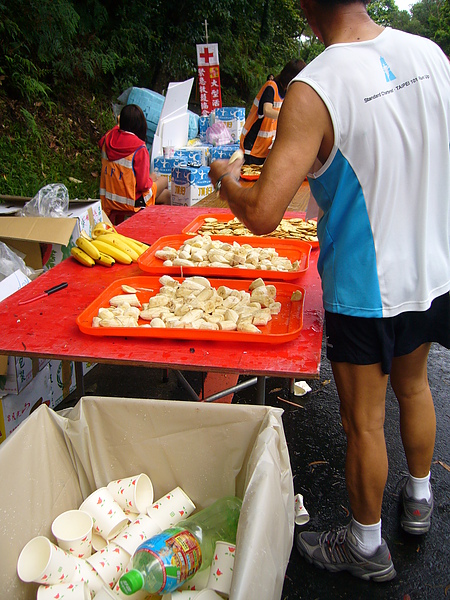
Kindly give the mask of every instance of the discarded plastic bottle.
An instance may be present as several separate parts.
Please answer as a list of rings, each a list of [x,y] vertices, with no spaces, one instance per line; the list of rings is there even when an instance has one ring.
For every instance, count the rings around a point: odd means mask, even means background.
[[[133,568],[120,578],[119,585],[122,592],[127,595],[131,595],[143,588],[151,594],[164,594],[172,592],[180,587],[198,571],[209,566],[213,559],[215,545],[218,540],[234,544],[236,540],[236,534],[242,501],[236,497],[225,497],[218,500],[208,507],[192,515],[178,524],[147,540],[137,548],[133,556]]]

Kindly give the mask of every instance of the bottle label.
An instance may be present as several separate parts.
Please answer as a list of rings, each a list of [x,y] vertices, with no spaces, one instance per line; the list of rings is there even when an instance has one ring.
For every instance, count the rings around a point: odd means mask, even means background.
[[[169,593],[175,590],[198,571],[202,562],[201,548],[195,536],[186,530],[173,528],[164,531],[160,534],[154,536],[140,545],[136,553],[142,551],[148,552],[157,558],[163,568],[164,578],[162,588],[156,593],[161,594]]]

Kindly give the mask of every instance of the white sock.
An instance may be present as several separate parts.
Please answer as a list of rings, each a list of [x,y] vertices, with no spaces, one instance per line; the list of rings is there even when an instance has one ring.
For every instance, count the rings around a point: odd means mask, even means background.
[[[364,556],[369,556],[374,554],[381,544],[381,520],[377,523],[368,525],[364,525],[352,518],[351,527],[351,531],[357,540],[358,548]]]
[[[429,484],[430,478],[430,473],[425,477],[421,478],[417,478],[409,474],[409,478],[406,487],[406,491],[408,496],[418,500],[424,499],[429,502],[431,494]]]

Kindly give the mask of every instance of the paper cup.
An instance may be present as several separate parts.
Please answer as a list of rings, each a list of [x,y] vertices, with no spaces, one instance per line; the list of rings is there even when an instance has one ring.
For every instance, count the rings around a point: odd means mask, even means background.
[[[117,600],[117,596],[108,588],[104,586],[96,593],[95,598],[97,600]]]
[[[147,511],[148,516],[154,519],[158,523],[162,530],[169,528],[183,519],[187,518],[196,508],[192,501],[179,486],[154,503]]]
[[[114,538],[113,542],[125,550],[128,554],[133,555],[139,545],[148,539],[159,533],[161,533],[162,529],[154,519],[145,514],[141,514],[116,537]]]
[[[190,579],[183,584],[180,589],[183,590],[189,590],[198,591],[203,589],[207,587],[208,582],[210,573],[210,566],[200,570]]]
[[[164,146],[163,149],[164,158],[173,158],[174,156],[174,146]]]
[[[235,554],[235,545],[221,541],[217,541],[215,546],[215,550],[208,581],[207,588],[211,589],[227,597],[229,596],[231,588],[231,584],[233,573]]]
[[[218,593],[211,589],[205,589],[200,591],[196,597],[196,600],[223,600],[222,595],[221,597]]]
[[[91,600],[91,594],[86,583],[84,582],[78,582],[74,583],[65,583],[48,586],[40,585],[37,591],[37,600]]]
[[[92,545],[92,535],[93,521],[91,516],[86,512],[79,510],[69,510],[59,515],[52,523],[51,529],[59,547],[79,558],[85,558],[91,555]]]
[[[22,550],[19,556],[17,566],[17,573],[20,579],[25,582],[34,582],[49,585],[73,581],[79,569],[79,562],[74,556],[66,552],[44,536],[38,536],[29,541]]]
[[[79,576],[76,580],[77,581],[85,582],[91,594],[95,596],[102,588],[104,585],[104,583],[95,569],[88,563],[84,560],[81,561]]]
[[[142,473],[135,476],[117,480],[111,482],[106,486],[115,500],[127,514],[132,513],[136,514],[145,513],[152,504],[154,499],[153,492],[153,486],[149,477],[146,474]]]
[[[308,512],[304,506],[303,501],[303,497],[300,493],[295,496],[294,512],[295,514],[295,523],[298,525],[303,525],[309,522],[310,518]]]
[[[173,592],[162,596],[162,600],[196,600],[200,592],[192,590],[176,590]]]
[[[80,506],[80,510],[88,513],[93,518],[93,531],[102,536],[105,540],[109,540],[115,537],[128,523],[129,519],[120,506],[114,499],[109,490],[105,486],[92,493]]]
[[[113,542],[110,542],[107,546],[87,559],[86,560],[95,570],[103,581],[109,588],[113,588],[123,573],[130,560],[130,555],[124,550]]]
[[[101,535],[94,532],[93,531],[91,545],[92,543],[92,550],[95,552],[99,551],[105,547],[108,543]]]

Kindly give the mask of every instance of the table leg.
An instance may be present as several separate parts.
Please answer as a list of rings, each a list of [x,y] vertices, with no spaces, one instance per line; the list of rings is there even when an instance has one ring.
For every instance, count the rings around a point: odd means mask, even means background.
[[[257,384],[256,403],[259,404],[264,405],[265,403],[265,385],[266,377],[264,376],[258,376],[257,379]]]
[[[84,386],[83,367],[83,363],[79,361],[76,361],[75,364],[76,386],[77,394],[77,398],[79,399],[84,396],[85,392]]]

